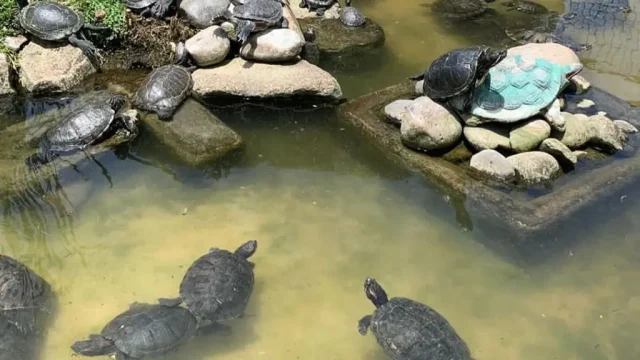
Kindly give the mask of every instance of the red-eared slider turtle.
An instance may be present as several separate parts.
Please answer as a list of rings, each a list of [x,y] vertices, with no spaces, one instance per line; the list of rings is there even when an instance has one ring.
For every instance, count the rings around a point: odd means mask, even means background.
[[[507,7],[507,11],[515,10],[523,13],[530,14],[546,14],[550,11],[544,6],[535,2],[526,0],[514,0],[512,1],[507,1],[502,3],[503,6]]]
[[[180,285],[180,297],[176,299],[161,299],[160,302],[170,306],[174,306],[184,302],[186,306],[198,319],[201,326],[207,326],[240,317],[243,314],[253,289],[254,283],[253,263],[247,260],[255,253],[257,246],[257,241],[251,240],[242,245],[233,253],[222,249],[214,248],[194,262],[187,271]]]
[[[496,50],[486,46],[475,46],[466,48],[456,49],[446,53],[437,58],[424,73],[411,77],[412,80],[419,80],[424,79],[423,90],[425,95],[436,101],[445,102],[450,99],[461,95],[465,100],[469,98],[471,93],[470,91],[481,83],[491,68],[507,56],[507,50]]]
[[[172,0],[122,0],[126,7],[131,9],[140,11],[141,9],[140,15],[144,17],[155,16],[153,17],[161,18],[165,17],[174,1]]]
[[[100,27],[84,23],[84,17],[79,13],[64,5],[58,3],[45,1],[39,1],[32,3],[21,9],[19,16],[19,21],[22,28],[30,34],[42,40],[49,41],[67,41],[73,45],[81,49],[82,51],[97,69],[100,69],[97,53],[95,46],[84,38],[83,30],[88,30],[102,32],[111,30],[105,27]],[[80,38],[75,34],[80,34]]]
[[[102,356],[116,353],[116,360],[138,359],[161,354],[174,348],[195,335],[197,327],[197,320],[189,310],[181,307],[172,307],[156,304],[149,304],[133,303],[129,309],[116,317],[105,326],[99,335],[95,334],[90,335],[89,340],[77,341],[71,347],[75,353],[86,356]]]
[[[446,319],[433,309],[426,305],[406,298],[396,297],[389,300],[386,293],[374,278],[366,278],[364,286],[365,294],[376,307],[375,313],[363,317],[358,324],[359,333],[365,336],[369,327],[376,337],[378,343],[389,357],[394,360],[472,360],[469,348]]]
[[[435,13],[447,19],[470,19],[483,14],[489,9],[487,4],[496,0],[437,0],[430,4],[421,4],[421,6],[429,8]]]
[[[193,86],[193,81],[191,73],[195,68],[187,68],[177,65],[165,65],[154,70],[146,77],[135,94],[133,101],[134,105],[144,110],[156,113],[160,119],[166,119],[170,118],[181,104],[191,93]]]
[[[337,0],[301,0],[299,7],[302,8],[308,8],[309,11],[316,11],[317,16],[323,16],[325,11],[332,6]]]
[[[29,166],[39,166],[49,162],[62,153],[78,150],[82,150],[107,138],[115,132],[118,128],[123,127],[130,132],[134,138],[138,132],[134,119],[119,114],[125,103],[123,95],[112,95],[109,99],[88,104],[72,112],[60,123],[46,132],[39,145],[38,152],[27,159],[25,163]]]
[[[348,27],[359,27],[365,24],[366,20],[363,14],[357,9],[351,6],[351,0],[346,0],[345,3],[346,6],[340,10],[340,19],[343,24]]]
[[[233,8],[233,18],[237,25],[236,33],[240,43],[244,43],[252,32],[260,31],[272,27],[280,26],[284,28],[288,27],[288,22],[283,16],[283,3],[279,0],[248,0],[242,5],[238,5]]]

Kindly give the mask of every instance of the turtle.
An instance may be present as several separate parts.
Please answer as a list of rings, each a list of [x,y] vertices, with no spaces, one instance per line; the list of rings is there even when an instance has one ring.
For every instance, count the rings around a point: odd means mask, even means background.
[[[525,57],[521,55],[510,55],[490,70],[485,81],[472,91],[471,103],[467,108],[469,113],[479,118],[473,120],[479,124],[487,122],[514,123],[542,113],[553,128],[564,132],[564,120],[560,114],[560,103],[557,98],[563,89],[569,84],[569,80],[580,72],[584,66],[580,63],[566,64],[557,64],[542,58]],[[462,110],[462,104],[455,99],[452,104],[455,109]]]
[[[299,6],[301,8],[306,8],[310,11],[315,11],[317,16],[323,16],[326,10],[330,8],[337,0],[301,0]]]
[[[62,153],[85,149],[91,145],[101,142],[110,136],[118,129],[124,127],[134,137],[139,133],[134,119],[120,114],[125,102],[124,96],[117,94],[112,94],[109,98],[103,101],[98,101],[88,104],[73,111],[54,127],[46,131],[39,144],[37,153],[26,159],[25,164],[30,167],[37,167],[50,162]]]
[[[462,96],[467,103],[471,93],[470,91],[481,83],[491,68],[504,59],[507,54],[507,50],[501,50],[493,49],[487,46],[476,46],[470,47],[455,49],[444,54],[434,60],[426,71],[409,78],[413,80],[424,80],[423,87],[423,93],[434,101],[445,102],[455,97]]]
[[[288,28],[288,22],[283,16],[283,4],[281,0],[247,0],[244,4],[235,6],[232,12],[232,17],[237,26],[236,32],[239,43],[243,43],[247,41],[249,35],[253,32],[264,30],[271,27],[281,26],[283,28]]]
[[[191,93],[193,86],[193,80],[191,74],[195,69],[194,67],[187,67],[171,64],[157,68],[147,75],[134,95],[133,101],[134,105],[144,110],[156,113],[160,119],[164,120],[170,118],[181,104]]]
[[[184,0],[180,2],[179,12],[181,16],[187,19],[191,25],[197,28],[206,28],[210,26],[220,24],[230,17],[231,15],[229,10],[231,2],[228,0]]]
[[[496,1],[494,0],[437,0],[430,4],[423,3],[421,6],[429,8],[435,13],[446,19],[456,19],[461,20],[474,18],[483,14],[489,9],[487,4]]]
[[[560,38],[554,34],[560,17],[558,13],[552,11],[545,14],[537,14],[533,20],[533,24],[528,24],[524,25],[519,22],[499,22],[499,27],[506,23],[505,33],[510,39],[520,44],[535,43],[557,43],[566,46],[576,52],[587,51],[591,49],[592,45],[588,43],[578,44],[564,37]]]
[[[422,303],[403,297],[388,298],[386,293],[374,278],[366,278],[364,288],[367,298],[375,305],[376,309],[373,314],[364,316],[358,323],[358,332],[364,336],[371,329],[377,341],[387,356],[394,360],[472,360],[469,348],[465,342],[446,319],[434,309]]]
[[[507,11],[517,10],[518,11],[527,14],[537,15],[538,14],[546,14],[550,12],[549,9],[542,5],[532,1],[524,0],[513,0],[511,1],[507,1],[502,3],[503,6],[507,7]]]
[[[85,23],[83,15],[64,5],[59,3],[46,1],[38,1],[30,4],[22,8],[18,17],[20,25],[26,32],[41,40],[58,42],[67,41],[71,44],[81,49],[84,54],[91,62],[97,70],[100,70],[100,64],[98,58],[97,50],[93,44],[85,38],[84,31],[105,32],[112,32],[108,27],[97,26]]]
[[[210,249],[208,253],[200,257],[189,267],[180,284],[180,297],[172,299],[160,299],[160,303],[170,306],[175,306],[184,302],[186,306],[198,319],[200,328],[221,324],[225,321],[237,318],[242,316],[249,300],[254,284],[254,264],[247,259],[256,252],[258,243],[253,239],[243,244],[233,252],[217,248]]]
[[[346,0],[345,3],[346,6],[340,10],[340,19],[343,24],[348,27],[360,27],[365,24],[366,20],[363,14],[357,9],[351,6],[351,0]]]
[[[128,310],[115,317],[103,328],[100,334],[91,334],[88,340],[77,341],[70,347],[76,354],[87,356],[96,356],[116,354],[116,360],[141,359],[147,356],[159,355],[175,348],[196,334],[197,326],[197,321],[194,315],[187,309],[178,306],[174,307],[158,304],[133,303]]]
[[[31,353],[33,348],[33,344],[31,344],[29,340],[18,328],[14,323],[0,313],[0,360],[28,360],[34,358]]]
[[[122,0],[124,4],[127,8],[135,10],[140,11],[140,15],[144,17],[152,17],[162,18],[166,16],[170,8],[173,4],[173,0]]]

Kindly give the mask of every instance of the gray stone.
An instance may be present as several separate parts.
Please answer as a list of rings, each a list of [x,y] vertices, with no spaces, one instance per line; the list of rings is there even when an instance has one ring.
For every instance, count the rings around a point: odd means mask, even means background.
[[[561,173],[561,169],[559,163],[554,157],[547,153],[539,151],[531,151],[510,156],[506,159],[512,164],[519,179],[528,184],[533,184],[550,180],[557,176]]]
[[[548,122],[540,119],[536,119],[534,120],[527,121],[512,129],[509,134],[510,145],[512,150],[517,153],[526,152],[537,148],[542,141],[550,136],[551,132],[551,128]]]
[[[595,104],[592,100],[586,99],[581,100],[576,106],[579,108],[588,108],[596,105]]]
[[[550,138],[544,140],[541,144],[539,150],[548,153],[553,156],[557,159],[559,163],[565,166],[572,166],[576,164],[578,159],[576,154],[573,153],[567,146],[563,144],[557,139]]]
[[[19,35],[15,36],[5,37],[4,42],[5,46],[11,50],[15,52],[19,52],[22,48],[24,46],[28,43],[28,39],[24,36],[22,35]]]
[[[449,111],[426,96],[423,96],[416,99],[407,107],[401,122],[401,139],[406,146],[423,151],[428,151],[447,148],[452,146],[459,142],[462,131],[462,127],[458,120]]]
[[[406,112],[408,106],[412,104],[412,100],[401,99],[392,102],[384,107],[384,112],[389,123],[400,125],[402,121],[402,118]]]
[[[246,43],[240,48],[240,54],[244,59],[265,62],[281,62],[293,60],[300,54],[305,41],[294,31],[290,29],[272,29],[261,32],[251,35]]]
[[[614,123],[620,130],[626,133],[637,133],[638,129],[634,126],[628,122],[623,120],[615,120]]]
[[[340,6],[337,0],[330,8],[326,10],[322,17],[318,17],[315,10],[310,12],[308,8],[302,8],[299,6],[302,0],[291,0],[289,3],[292,11],[295,17],[299,19],[313,18],[326,19],[339,19],[340,15],[339,12]]]
[[[5,54],[0,53],[0,114],[4,113],[12,109],[16,93],[14,89],[12,88],[10,78],[11,80],[11,66]]]
[[[230,50],[230,41],[225,31],[219,26],[212,26],[202,30],[185,42],[185,47],[186,49],[199,67],[211,66],[219,63],[225,59]]]
[[[415,94],[420,96],[424,94],[424,87],[423,89],[424,84],[424,80],[420,80],[415,83]]]
[[[510,150],[511,148],[510,140],[508,134],[508,129],[502,126],[492,124],[473,127],[475,126],[464,126],[464,135],[466,139],[476,151],[479,151],[487,149],[499,149]]]
[[[591,86],[590,82],[580,75],[574,75],[570,80],[570,82],[574,85],[575,89],[576,94],[582,94],[586,92]]]
[[[592,137],[589,142],[591,144],[605,151],[612,153],[623,150],[624,144],[627,140],[627,135],[615,125],[613,121],[605,116],[601,115],[594,115],[589,117],[589,122],[592,129]]]
[[[472,156],[470,163],[470,167],[486,175],[501,181],[508,181],[515,178],[515,170],[512,164],[500,153],[494,150],[488,149],[479,152]]]
[[[554,136],[570,149],[578,149],[584,147],[592,139],[592,129],[590,126],[589,121],[587,116],[582,114],[574,114],[563,112],[563,116],[565,119],[565,131],[562,133],[555,133]]]

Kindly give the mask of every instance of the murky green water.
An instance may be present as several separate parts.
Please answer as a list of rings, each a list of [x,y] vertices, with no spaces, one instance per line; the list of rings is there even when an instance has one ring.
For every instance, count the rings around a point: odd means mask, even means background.
[[[330,110],[298,112],[246,108],[214,111],[246,139],[246,152],[233,165],[195,170],[180,165],[145,135],[134,144],[128,159],[118,160],[112,153],[96,158],[107,172],[89,160],[79,166],[81,173],[63,171],[57,180],[41,186],[52,191],[35,190],[2,200],[0,224],[0,251],[26,263],[51,283],[60,303],[42,348],[42,360],[71,359],[70,343],[98,330],[132,302],[152,302],[159,297],[174,296],[186,268],[212,246],[233,249],[248,239],[258,239],[255,288],[245,317],[231,323],[233,333],[207,335],[194,340],[165,357],[171,359],[385,359],[371,335],[362,338],[356,330],[356,322],[374,309],[361,290],[365,276],[376,277],[391,296],[406,296],[429,304],[445,315],[469,345],[477,360],[604,359],[636,359],[640,354],[637,335],[640,330],[640,225],[635,219],[640,206],[636,191],[584,215],[561,234],[551,234],[529,248],[547,248],[543,255],[529,254],[537,260],[529,262],[494,244],[510,242],[459,223],[449,200],[418,177],[398,168],[349,128],[337,121]],[[362,0],[361,10],[382,23],[387,35],[387,55],[382,64],[337,73],[349,98],[387,85],[420,70],[439,54],[454,47],[481,41],[482,33],[469,40],[440,27],[416,1]],[[556,1],[546,3],[560,11],[563,6]]]

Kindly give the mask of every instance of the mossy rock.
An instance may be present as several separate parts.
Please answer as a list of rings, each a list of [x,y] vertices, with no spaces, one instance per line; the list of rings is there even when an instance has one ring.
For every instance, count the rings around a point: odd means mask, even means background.
[[[370,19],[367,19],[364,26],[356,28],[352,28],[344,26],[339,19],[318,19],[309,18],[305,19],[298,19],[303,32],[312,26],[316,31],[316,37],[314,41],[323,55],[349,55],[363,52],[379,47],[384,44],[385,36],[382,27]]]

